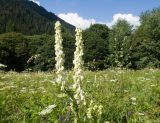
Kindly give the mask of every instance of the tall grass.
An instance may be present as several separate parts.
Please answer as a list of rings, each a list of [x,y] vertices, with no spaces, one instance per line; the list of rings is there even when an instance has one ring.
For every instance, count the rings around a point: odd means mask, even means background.
[[[82,86],[87,96],[86,101],[89,102],[92,100],[97,104],[101,104],[103,106],[102,115],[100,119],[101,123],[108,121],[111,123],[159,123],[160,121],[160,74],[160,70],[150,70],[148,69],[139,71],[125,70],[121,71],[111,70],[95,72],[85,71],[84,74],[84,78]],[[56,86],[52,84],[53,82],[54,73],[42,73],[44,72],[36,73],[18,73],[11,72],[7,73],[0,73],[0,123],[13,122],[19,123],[26,122],[24,123],[41,122],[58,122],[65,117],[65,118],[71,114],[66,114],[70,109],[67,104],[68,104],[69,98],[62,96],[60,91],[58,94]],[[57,105],[50,114],[43,116],[38,114],[46,107],[51,104],[55,104]],[[69,71],[67,75],[67,81],[72,82],[73,71]],[[96,122],[93,117],[92,122]],[[87,112],[87,108],[83,110]],[[96,111],[92,113],[97,113]]]

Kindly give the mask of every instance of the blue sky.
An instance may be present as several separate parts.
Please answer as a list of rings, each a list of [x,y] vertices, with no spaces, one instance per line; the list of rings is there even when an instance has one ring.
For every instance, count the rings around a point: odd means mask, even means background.
[[[112,25],[114,22],[112,21],[117,21],[112,18],[118,14],[119,14],[117,18],[121,17],[122,15],[124,18],[128,18],[128,15],[130,15],[130,19],[134,20],[134,17],[138,17],[141,13],[142,12],[147,10],[151,10],[156,7],[159,7],[160,5],[160,0],[37,0],[35,1],[39,1],[41,6],[54,13],[63,19],[67,21],[79,20],[75,18],[78,17],[82,18],[79,21],[86,20],[84,23],[88,21],[87,20],[91,22],[92,23],[104,23]],[[69,19],[67,20],[67,18],[70,18],[70,20]],[[74,23],[75,22],[70,22],[70,23]],[[132,18],[131,16],[132,14]]]

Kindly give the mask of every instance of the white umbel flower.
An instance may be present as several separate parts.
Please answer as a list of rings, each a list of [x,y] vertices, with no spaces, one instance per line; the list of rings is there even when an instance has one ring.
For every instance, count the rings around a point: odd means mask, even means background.
[[[64,71],[64,56],[63,49],[62,40],[63,42],[61,31],[61,25],[59,21],[58,20],[55,24],[55,52],[56,58],[55,56],[56,64],[55,66],[56,70],[56,77],[57,75],[56,81],[60,86],[61,84],[61,90],[65,90],[64,89],[65,82],[63,77]]]
[[[82,34],[82,30],[80,28],[76,28],[76,41],[75,46],[76,44],[76,49],[74,53],[74,58],[73,62],[74,66],[74,77],[73,75],[74,82],[73,89],[75,90],[76,94],[75,93],[74,97],[77,101],[78,104],[83,101],[83,104],[85,104],[85,99],[83,90],[81,88],[81,83],[83,79],[83,66],[84,62],[82,56],[83,58],[83,47],[84,47],[83,43]]]

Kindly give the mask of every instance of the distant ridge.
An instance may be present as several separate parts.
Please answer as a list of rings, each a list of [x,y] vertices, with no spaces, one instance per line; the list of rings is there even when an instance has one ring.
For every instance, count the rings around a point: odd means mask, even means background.
[[[72,25],[67,23],[61,19],[53,13],[47,11],[47,10],[33,2],[28,0],[0,0],[0,33],[11,32],[19,32],[26,35],[43,34],[45,33],[52,34],[54,33],[54,28],[53,24],[58,20],[62,23],[63,27],[70,31],[71,32],[73,31],[75,27]]]

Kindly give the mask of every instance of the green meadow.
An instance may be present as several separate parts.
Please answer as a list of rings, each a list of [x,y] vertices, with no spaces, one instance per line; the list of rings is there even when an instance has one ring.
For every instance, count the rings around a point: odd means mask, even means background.
[[[132,70],[119,70],[115,69],[113,70],[108,70],[95,72],[87,71],[84,72],[84,79],[82,84],[84,92],[85,92],[86,100],[88,103],[92,100],[95,104],[103,106],[101,115],[98,119],[94,117],[90,120],[83,121],[89,123],[99,122],[100,123],[159,123],[160,121],[160,69],[148,69],[136,71]],[[72,114],[68,113],[69,111],[69,101],[70,97],[62,93],[57,87],[55,83],[55,72],[36,72],[32,73],[25,72],[21,73],[11,72],[0,72],[0,123],[45,123],[68,122],[72,118]],[[72,76],[73,72],[68,70],[65,74],[66,82],[66,86],[70,86],[73,82]],[[49,105],[57,105],[49,114],[43,116],[38,114]],[[80,118],[85,120],[86,116],[82,114],[86,111],[88,110],[84,108]],[[98,113],[96,111],[92,113],[95,117],[94,113]]]

